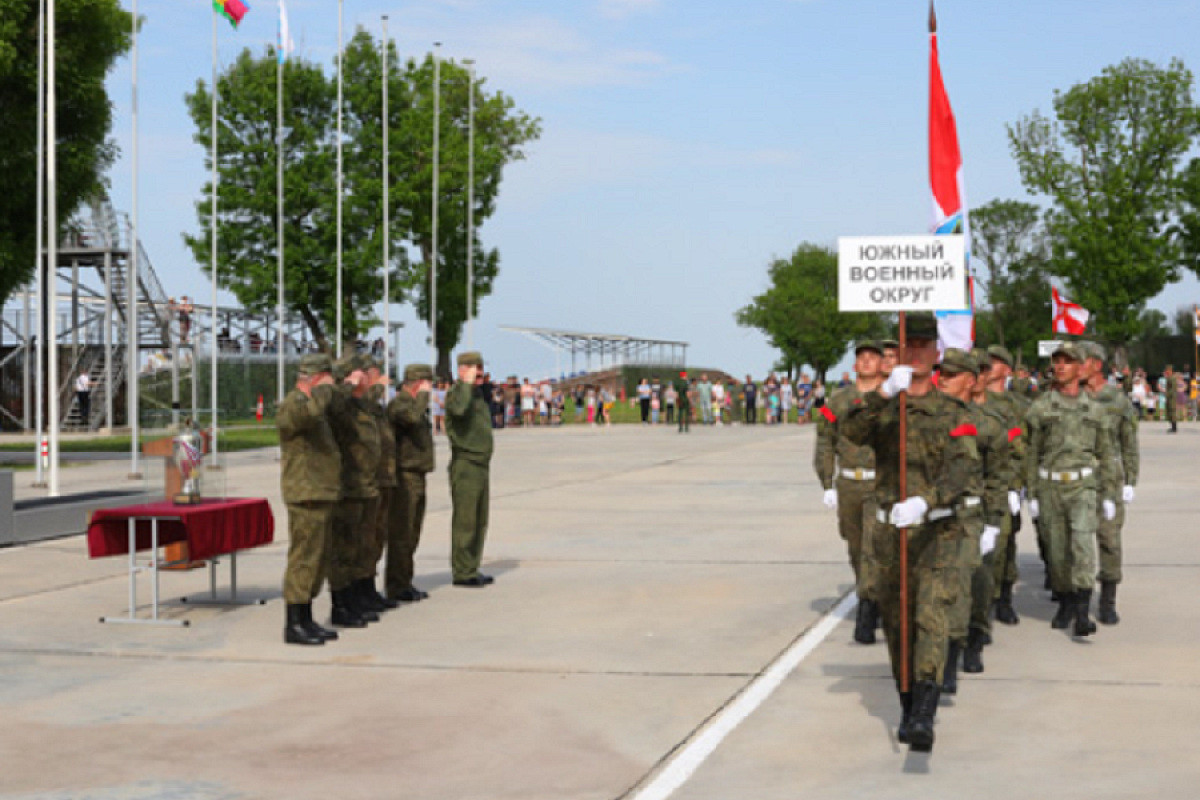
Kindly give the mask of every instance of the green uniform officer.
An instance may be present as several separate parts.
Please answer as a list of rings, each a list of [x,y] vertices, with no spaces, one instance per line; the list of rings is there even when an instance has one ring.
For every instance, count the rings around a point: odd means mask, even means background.
[[[1015,362],[1011,353],[1003,346],[993,345],[987,351],[991,366],[988,372],[988,405],[1003,413],[1007,428],[1012,466],[1008,497],[1010,513],[1005,520],[997,543],[993,577],[995,587],[994,614],[996,621],[1010,625],[1018,624],[1020,619],[1013,604],[1013,589],[1019,576],[1017,564],[1017,535],[1021,528],[1021,500],[1026,488],[1024,484],[1024,462],[1027,438],[1024,427],[1024,419],[1031,401],[1024,395],[1012,390],[1016,380],[1012,377]]]
[[[880,559],[875,592],[881,608],[893,674],[902,690],[901,620],[907,618],[910,691],[899,694],[904,716],[897,736],[915,751],[930,752],[934,742],[934,723],[947,651],[949,614],[959,587],[958,566],[967,529],[959,515],[964,513],[972,497],[978,499],[980,470],[975,428],[965,403],[934,390],[931,371],[937,359],[937,328],[932,314],[910,313],[906,320],[907,346],[901,360],[879,392],[870,393],[847,414],[841,431],[854,443],[873,447],[876,459],[876,494],[881,532],[874,543]],[[906,434],[907,496],[900,496],[900,406],[897,392],[907,391]],[[900,536],[908,540],[908,607],[900,606]]]
[[[677,394],[678,432],[690,432],[690,425],[692,410],[693,389],[686,372],[680,372],[679,377],[674,383],[674,387]]]
[[[405,368],[403,384],[386,410],[396,438],[397,486],[393,495],[389,518],[386,590],[389,597],[400,602],[417,602],[428,597],[427,593],[413,585],[415,551],[419,545],[426,509],[426,480],[435,467],[434,439],[428,412],[433,373],[431,366],[411,363]]]
[[[854,636],[855,642],[873,644],[879,611],[873,592],[873,551],[869,542],[875,515],[875,457],[871,447],[855,445],[838,431],[841,420],[866,393],[875,391],[881,383],[879,373],[883,352],[878,342],[864,341],[855,347],[856,382],[834,392],[820,410],[813,464],[824,493],[823,500],[826,507],[837,510],[839,533],[846,543],[850,563],[854,572],[859,601]]]
[[[331,358],[322,354],[311,354],[301,358],[296,386],[285,398],[277,414],[281,451],[281,484],[283,499],[288,508],[289,544],[283,591],[287,612],[284,639],[289,644],[316,645],[338,638],[337,633],[317,625],[313,620],[311,604],[322,582],[322,561],[331,534],[334,510],[341,492],[341,456],[329,422],[330,412],[336,402]]]
[[[1116,624],[1120,621],[1116,609],[1117,586],[1122,581],[1122,545],[1121,536],[1125,518],[1126,506],[1133,502],[1140,469],[1140,456],[1138,440],[1137,414],[1126,393],[1109,384],[1104,376],[1105,352],[1102,346],[1091,342],[1086,349],[1086,390],[1103,411],[1103,419],[1116,457],[1114,467],[1118,484],[1122,487],[1121,495],[1115,499],[1116,515],[1112,520],[1105,519],[1101,512],[1098,533],[1100,595],[1097,611],[1097,620],[1104,624]]]
[[[477,381],[482,372],[483,360],[479,352],[466,352],[458,356],[458,379],[447,394],[445,403],[446,427],[451,447],[449,475],[452,504],[452,542],[451,563],[454,586],[481,588],[493,582],[493,578],[479,571],[487,532],[490,500],[490,463],[493,451],[493,439],[491,421],[486,401],[481,397]]]
[[[365,404],[375,421],[380,443],[380,456],[376,476],[376,482],[379,493],[373,516],[367,520],[368,531],[359,580],[361,594],[378,610],[389,610],[398,607],[398,602],[381,594],[376,585],[377,570],[387,542],[390,512],[397,482],[396,469],[396,442],[394,432],[383,404],[388,383],[387,376],[383,374],[379,364],[372,357],[363,357],[363,364],[369,383]]]
[[[1168,433],[1177,433],[1177,395],[1178,391],[1177,380],[1172,366],[1168,365],[1164,371],[1165,414],[1170,426]]]
[[[330,557],[329,579],[333,598],[333,624],[345,627],[363,627],[369,622],[378,621],[377,606],[362,590],[361,575],[369,536],[368,523],[373,517],[378,498],[377,473],[381,450],[377,424],[368,406],[366,395],[369,385],[363,356],[354,355],[342,359],[335,366],[343,377],[344,407],[331,420],[342,455],[342,497],[334,516],[333,545]]]
[[[1085,637],[1096,631],[1089,618],[1089,605],[1096,575],[1095,543],[1098,506],[1107,519],[1115,518],[1116,477],[1111,439],[1104,429],[1103,410],[1080,390],[1078,379],[1083,355],[1076,343],[1061,344],[1052,356],[1055,389],[1042,394],[1033,404],[1026,419],[1029,436],[1025,484],[1036,487],[1030,506],[1031,514],[1042,521],[1052,588],[1058,594],[1060,606],[1051,626],[1065,629],[1074,617],[1074,634]]]

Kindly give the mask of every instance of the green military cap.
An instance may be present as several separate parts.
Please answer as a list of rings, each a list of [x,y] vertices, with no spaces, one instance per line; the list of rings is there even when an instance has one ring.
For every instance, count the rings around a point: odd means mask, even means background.
[[[855,355],[864,350],[869,350],[882,355],[882,348],[879,342],[875,340],[862,340],[856,344],[854,351]]]
[[[370,355],[359,355],[359,368],[366,372],[372,369],[381,371],[383,366]]]
[[[944,352],[941,362],[941,369],[944,374],[956,374],[967,372],[978,375],[979,367],[974,357],[965,351],[957,348],[949,348]]]
[[[884,350],[891,349],[899,349],[899,344],[897,340],[891,339],[884,339],[879,342],[880,347]]]
[[[361,358],[355,354],[348,354],[339,359],[334,365],[334,375],[341,381],[355,371],[362,369]]]
[[[1096,359],[1103,363],[1107,361],[1107,354],[1105,348],[1097,342],[1087,342],[1085,345],[1085,358]]]
[[[905,319],[905,334],[907,339],[938,340],[938,330],[935,316],[929,312],[908,312]]]
[[[301,376],[310,376],[333,371],[333,362],[329,355],[322,353],[304,355],[300,360],[298,369]]]
[[[991,362],[987,350],[977,347],[972,349],[970,353],[971,357],[975,362],[980,372],[991,368]]]
[[[404,374],[404,381],[411,382],[433,379],[433,371],[432,367],[426,364],[410,364],[405,367]]]
[[[987,348],[987,353],[990,358],[999,360],[1011,368],[1014,366],[1015,361],[1010,351],[1004,347],[999,345],[993,345]]]
[[[1062,342],[1056,348],[1051,355],[1052,358],[1057,355],[1062,354],[1075,361],[1082,362],[1086,357],[1080,345],[1074,342]]]
[[[458,366],[473,366],[482,367],[484,362],[481,352],[476,351],[468,351],[458,354],[457,361]]]

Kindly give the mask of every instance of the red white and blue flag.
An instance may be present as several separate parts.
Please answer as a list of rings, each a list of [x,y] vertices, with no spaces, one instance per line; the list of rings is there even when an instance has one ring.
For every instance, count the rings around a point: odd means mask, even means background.
[[[963,172],[963,165],[954,114],[944,85],[939,59],[935,12],[931,2],[930,13],[930,30],[931,50],[930,73],[929,165],[933,212],[933,230],[934,234],[961,235],[965,237],[968,262],[970,257],[970,235]],[[969,286],[970,306],[965,309],[951,309],[937,312],[939,336],[939,348],[943,351],[952,347],[968,350],[974,346],[973,286]]]

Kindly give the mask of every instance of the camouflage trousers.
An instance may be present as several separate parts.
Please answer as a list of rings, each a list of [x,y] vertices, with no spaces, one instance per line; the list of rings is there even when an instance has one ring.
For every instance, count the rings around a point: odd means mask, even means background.
[[[993,598],[995,561],[999,547],[985,555],[981,555],[978,536],[970,532],[961,545],[958,591],[949,626],[949,640],[963,642],[970,630],[978,630],[985,633],[991,633],[991,607]]]
[[[335,504],[331,502],[288,503],[289,546],[282,593],[286,604],[293,605],[310,603],[317,595],[324,578],[324,561],[327,545],[331,538],[333,516]]]
[[[946,656],[951,612],[957,601],[961,583],[962,540],[965,535],[961,522],[954,517],[908,529],[908,608],[901,608],[899,542],[904,532],[888,524],[878,523],[874,546],[879,557],[875,591],[880,607],[893,675],[899,681],[901,674],[901,618],[907,614],[910,676],[913,681],[941,681]]]
[[[489,488],[490,474],[489,466],[473,462],[457,456],[452,456],[449,472],[452,507],[452,533],[451,566],[454,580],[467,580],[477,576],[482,557],[488,527],[490,496]]]
[[[386,590],[389,597],[394,597],[411,587],[414,573],[414,556],[420,542],[426,507],[426,473],[400,470],[398,474],[398,486],[393,490],[389,515],[386,572]]]
[[[874,564],[876,559],[871,542],[871,534],[876,522],[876,509],[873,480],[863,481],[840,477],[836,480],[838,525],[840,536],[846,543],[850,563],[855,575],[857,594],[862,599],[874,599]]]
[[[1094,587],[1096,566],[1095,550],[1098,510],[1097,492],[1093,481],[1085,480],[1070,484],[1058,483],[1042,480],[1036,488],[1045,547],[1045,554],[1053,590],[1061,594],[1079,590],[1090,590]]]
[[[342,498],[334,512],[333,533],[327,559],[330,588],[335,591],[344,590],[361,577],[361,565],[364,560],[363,550],[367,545],[367,520],[373,518],[378,498]]]
[[[998,595],[1000,585],[1005,582],[1016,583],[1019,577],[1017,562],[1017,535],[1021,526],[1021,517],[1017,515],[1005,514],[992,559],[993,569],[993,584]]]
[[[374,505],[374,513],[364,521],[365,540],[362,548],[358,579],[375,579],[377,566],[383,554],[387,539],[391,500],[395,492],[395,487],[387,486],[379,486],[379,495]]]
[[[1101,509],[1097,510],[1098,519],[1097,536],[1099,555],[1099,580],[1106,583],[1120,583],[1122,579],[1122,533],[1126,512],[1125,504],[1119,500],[1116,503],[1116,515],[1112,521],[1104,520]]]

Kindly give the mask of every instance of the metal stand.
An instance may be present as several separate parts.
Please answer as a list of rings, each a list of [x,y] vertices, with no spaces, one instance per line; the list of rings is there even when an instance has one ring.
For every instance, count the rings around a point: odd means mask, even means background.
[[[218,599],[216,588],[216,569],[220,562],[221,558],[209,558],[210,591],[208,599],[192,599],[186,596],[181,598],[181,602],[188,603],[192,605],[232,605],[236,606],[253,605],[265,605],[266,600],[262,598],[251,600],[239,601],[237,597],[237,552],[235,551],[229,555],[231,588],[229,599]]]
[[[178,520],[178,517],[130,517],[128,521],[129,541],[128,563],[129,569],[129,612],[127,617],[100,617],[100,623],[162,625],[184,627],[191,626],[188,620],[167,620],[159,618],[159,578],[160,564],[158,558],[158,524],[160,519]],[[139,617],[137,613],[137,574],[146,571],[152,572],[152,613],[149,618]],[[149,567],[142,567],[137,565],[136,531],[138,519],[150,521],[152,538],[151,547],[151,561]]]

